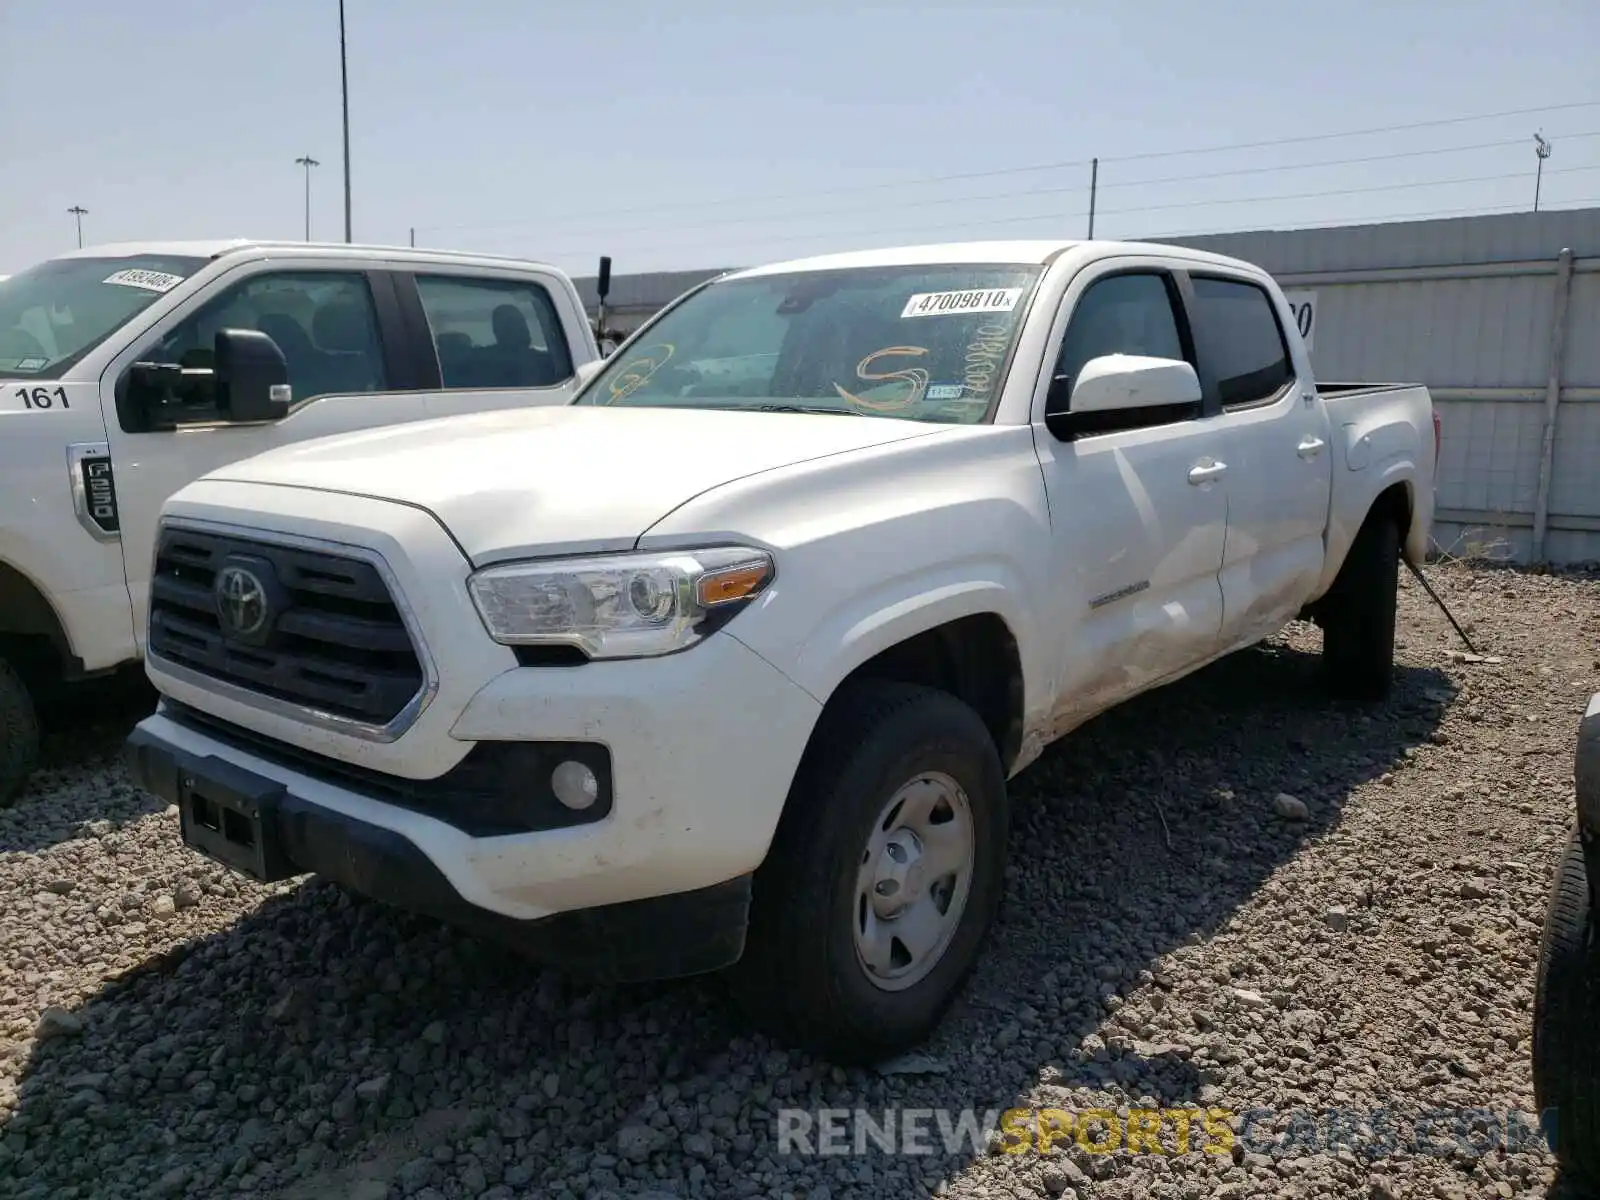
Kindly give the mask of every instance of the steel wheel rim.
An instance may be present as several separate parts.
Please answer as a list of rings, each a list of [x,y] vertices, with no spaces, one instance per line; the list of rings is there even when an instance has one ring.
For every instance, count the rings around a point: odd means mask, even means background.
[[[898,789],[880,811],[859,861],[851,915],[853,939],[858,963],[872,984],[883,991],[900,992],[922,981],[942,960],[960,924],[970,895],[976,852],[972,805],[964,789],[949,774],[923,771]]]

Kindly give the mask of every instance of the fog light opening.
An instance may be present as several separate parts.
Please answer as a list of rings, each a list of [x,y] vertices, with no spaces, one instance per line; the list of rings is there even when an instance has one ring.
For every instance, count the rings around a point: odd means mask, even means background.
[[[595,804],[599,797],[599,782],[593,770],[584,764],[574,760],[566,760],[557,765],[551,776],[551,788],[558,801],[570,809],[580,811],[587,809]]]

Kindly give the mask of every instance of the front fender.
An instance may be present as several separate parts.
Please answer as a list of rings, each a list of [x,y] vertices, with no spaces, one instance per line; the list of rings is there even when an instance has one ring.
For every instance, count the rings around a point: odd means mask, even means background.
[[[1574,767],[1578,835],[1584,856],[1591,901],[1591,911],[1600,911],[1600,692],[1590,697],[1586,712],[1579,725]]]
[[[1575,793],[1580,827],[1589,838],[1600,840],[1600,692],[1590,697],[1586,712],[1580,724],[1575,759]]]
[[[919,634],[960,619],[991,614],[1000,617],[1015,639],[1024,668],[1024,703],[1029,712],[1044,704],[1039,676],[1027,670],[1027,662],[1038,661],[1036,625],[1017,600],[1025,591],[1025,582],[1003,563],[979,559],[945,565],[936,571],[890,579],[850,596],[817,614],[782,665],[798,685],[824,704],[846,677],[876,655]],[[729,628],[736,636],[741,632],[737,624]]]

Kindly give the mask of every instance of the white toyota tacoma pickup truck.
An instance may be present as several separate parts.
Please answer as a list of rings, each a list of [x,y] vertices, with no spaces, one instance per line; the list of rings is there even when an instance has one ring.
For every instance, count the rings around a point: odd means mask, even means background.
[[[226,241],[117,245],[73,252],[0,280],[0,806],[15,798],[30,772],[38,741],[36,701],[66,684],[139,661],[150,567],[159,507],[170,494],[215,466],[287,443],[349,430],[462,412],[568,401],[597,351],[578,293],[567,275],[539,263],[417,250]]]
[[[262,880],[315,872],[382,901],[445,917],[601,979],[660,977],[721,969],[755,1021],[782,1038],[840,1061],[868,1061],[914,1044],[932,1028],[980,953],[1003,889],[1009,778],[1092,716],[1310,616],[1324,628],[1328,677],[1349,698],[1380,698],[1391,683],[1399,556],[1421,560],[1429,539],[1438,430],[1426,389],[1400,385],[1318,391],[1283,294],[1265,272],[1241,261],[1161,245],[1033,242],[948,245],[838,255],[729,273],[683,296],[631,337],[569,404],[334,437],[233,463],[182,489],[165,507],[155,556],[147,670],[164,699],[130,737],[129,760],[142,786],[178,805],[187,844]]]

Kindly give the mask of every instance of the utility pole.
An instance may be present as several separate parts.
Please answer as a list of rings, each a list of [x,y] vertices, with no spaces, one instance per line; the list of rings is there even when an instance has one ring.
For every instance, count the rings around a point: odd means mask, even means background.
[[[78,205],[74,205],[66,211],[75,216],[77,228],[77,243],[79,249],[83,248],[83,240],[82,217],[88,213],[88,210]]]
[[[305,169],[305,239],[308,244],[311,240],[311,168],[321,165],[319,161],[306,154],[294,161]]]
[[[1091,170],[1091,186],[1090,207],[1088,217],[1088,237],[1091,241],[1094,237],[1094,229],[1097,195],[1098,157],[1092,159]]]
[[[343,131],[344,185],[344,240],[348,245],[352,240],[350,153],[348,86],[344,0],[339,0],[340,54]]]
[[[1540,193],[1542,182],[1542,170],[1545,160],[1551,156],[1553,146],[1537,132],[1534,136],[1537,161],[1535,194],[1533,212],[1539,212]]]

